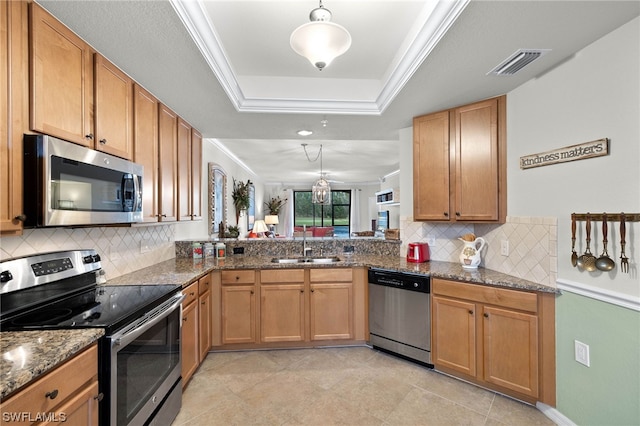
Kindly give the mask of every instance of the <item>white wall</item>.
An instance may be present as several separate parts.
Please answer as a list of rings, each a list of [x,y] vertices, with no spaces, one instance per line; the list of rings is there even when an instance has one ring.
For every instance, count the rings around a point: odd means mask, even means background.
[[[627,226],[627,255],[631,260],[631,274],[620,273],[619,268],[609,273],[580,271],[570,265],[571,243],[570,218],[571,212],[640,212],[640,75],[639,36],[640,17],[636,19],[579,52],[572,58],[548,73],[521,86],[508,94],[507,106],[508,170],[508,214],[518,216],[554,216],[558,218],[558,277],[639,298],[638,261],[640,257],[639,235],[640,229],[637,223]],[[523,170],[519,169],[519,157],[590,141],[606,137],[610,139],[610,152],[608,156]],[[619,223],[609,223],[609,254],[617,260],[620,255]],[[592,252],[602,252],[601,228],[598,223],[592,230]],[[585,248],[584,222],[577,246],[582,252]]]

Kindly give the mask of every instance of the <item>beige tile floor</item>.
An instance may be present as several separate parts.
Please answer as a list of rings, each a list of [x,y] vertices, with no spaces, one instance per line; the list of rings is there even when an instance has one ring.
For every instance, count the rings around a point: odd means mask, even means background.
[[[191,380],[183,396],[182,408],[173,425],[205,426],[218,425],[453,425],[554,425],[551,421],[535,408],[441,374],[415,364],[366,347],[228,352],[210,353]]]

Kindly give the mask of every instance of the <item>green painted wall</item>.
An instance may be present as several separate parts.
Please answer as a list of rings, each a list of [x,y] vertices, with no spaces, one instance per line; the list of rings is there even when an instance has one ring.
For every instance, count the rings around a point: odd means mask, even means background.
[[[556,309],[557,345],[557,409],[578,425],[640,425],[640,312],[564,291],[557,299]],[[590,345],[590,368],[575,361],[574,348],[574,339]]]

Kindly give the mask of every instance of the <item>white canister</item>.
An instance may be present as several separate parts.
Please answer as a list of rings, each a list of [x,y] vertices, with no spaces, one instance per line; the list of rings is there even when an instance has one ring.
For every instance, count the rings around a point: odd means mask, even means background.
[[[202,244],[195,241],[192,245],[192,258],[196,259],[200,259],[203,257]]]

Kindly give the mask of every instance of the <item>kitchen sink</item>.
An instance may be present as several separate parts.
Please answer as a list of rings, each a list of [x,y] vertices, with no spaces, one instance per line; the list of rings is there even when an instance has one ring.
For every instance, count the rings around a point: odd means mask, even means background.
[[[336,263],[342,260],[336,256],[323,256],[321,257],[307,257],[285,258],[274,258],[270,261],[273,263],[287,264],[300,263]]]

